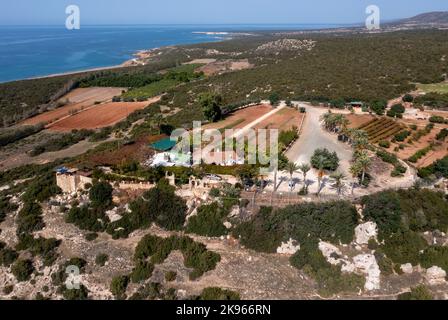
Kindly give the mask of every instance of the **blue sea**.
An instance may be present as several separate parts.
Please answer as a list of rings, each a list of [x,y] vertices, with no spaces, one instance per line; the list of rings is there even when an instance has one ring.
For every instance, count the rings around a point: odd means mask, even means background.
[[[268,30],[292,30],[319,29],[335,27],[340,25],[319,25],[314,25],[176,25],[124,26],[82,26],[80,30],[68,30],[63,26],[0,26],[0,82],[17,80],[102,67],[115,66],[133,58],[133,54],[140,50],[151,49],[171,45],[190,44],[215,41],[221,41],[229,38],[231,34],[210,34],[206,32],[228,32]]]

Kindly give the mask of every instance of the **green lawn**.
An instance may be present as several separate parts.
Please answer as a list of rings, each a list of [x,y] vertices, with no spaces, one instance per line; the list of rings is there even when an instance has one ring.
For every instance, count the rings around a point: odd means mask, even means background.
[[[137,88],[132,89],[122,95],[123,98],[132,98],[136,99],[139,98],[143,98],[147,99],[163,93],[169,90],[182,83],[182,81],[175,79],[166,78],[159,81],[155,82],[143,87]],[[188,73],[189,79],[193,78],[194,70],[201,65],[197,64],[190,64],[188,65],[183,65],[173,68],[169,69],[170,72],[179,73],[183,72]]]
[[[176,80],[170,79],[163,79],[163,80],[149,84],[149,85],[139,88],[132,89],[121,96],[124,98],[143,98],[147,99],[163,93],[181,83],[181,82]]]
[[[419,84],[417,85],[418,89],[427,93],[431,92],[443,94],[448,94],[448,82],[442,82],[444,83],[428,84]]]

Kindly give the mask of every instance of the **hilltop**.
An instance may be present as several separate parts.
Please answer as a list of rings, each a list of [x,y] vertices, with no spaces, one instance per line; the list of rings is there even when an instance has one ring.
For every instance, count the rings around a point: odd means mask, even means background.
[[[416,27],[441,27],[448,26],[448,11],[441,12],[429,12],[420,14],[413,17],[400,20],[392,23],[391,25],[397,26]]]

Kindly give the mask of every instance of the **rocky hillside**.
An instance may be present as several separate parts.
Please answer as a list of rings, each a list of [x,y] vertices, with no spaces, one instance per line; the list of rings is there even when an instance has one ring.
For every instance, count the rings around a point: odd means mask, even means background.
[[[434,27],[444,26],[448,26],[448,10],[443,12],[431,12],[420,14],[416,16],[409,18],[400,20],[396,22],[392,23],[392,25],[399,26],[430,26]]]

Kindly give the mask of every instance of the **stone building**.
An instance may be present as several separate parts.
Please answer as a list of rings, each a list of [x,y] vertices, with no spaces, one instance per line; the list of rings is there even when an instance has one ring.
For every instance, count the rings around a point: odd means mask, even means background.
[[[86,184],[92,184],[91,172],[86,172],[75,169],[68,169],[62,168],[57,171],[56,176],[56,180],[58,187],[60,187],[64,193],[73,193],[84,189]]]

